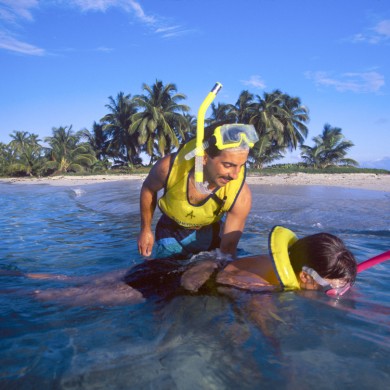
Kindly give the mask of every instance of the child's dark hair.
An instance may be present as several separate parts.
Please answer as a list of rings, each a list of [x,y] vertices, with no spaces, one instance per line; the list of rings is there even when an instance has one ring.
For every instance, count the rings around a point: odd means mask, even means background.
[[[347,282],[353,284],[356,278],[357,270],[357,264],[353,255],[345,246],[342,240],[332,234],[326,233],[320,233],[308,236],[300,239],[289,248],[289,254],[292,266],[296,274],[300,272],[303,266],[307,266],[315,270],[322,278],[333,279],[343,279]]]

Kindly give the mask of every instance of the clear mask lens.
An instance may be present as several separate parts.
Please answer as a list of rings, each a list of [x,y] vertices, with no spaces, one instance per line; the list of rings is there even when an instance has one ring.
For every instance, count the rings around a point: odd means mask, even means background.
[[[330,284],[330,283],[323,278],[313,269],[305,266],[301,269],[308,274],[314,279],[317,284],[321,286],[322,290],[329,296],[336,298],[339,296],[341,296],[350,289],[351,286],[349,282],[344,285],[339,287],[335,287]]]
[[[216,144],[217,148],[221,150],[226,148],[239,147],[244,141],[249,147],[253,147],[258,140],[258,136],[255,129],[253,125],[230,124],[228,125],[224,125],[217,128],[214,134],[217,140]]]

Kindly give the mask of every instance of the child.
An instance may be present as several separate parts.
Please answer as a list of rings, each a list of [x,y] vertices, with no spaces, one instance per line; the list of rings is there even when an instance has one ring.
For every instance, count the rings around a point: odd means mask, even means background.
[[[225,257],[221,258],[218,251],[202,253],[187,262],[165,259],[144,262],[125,272],[119,271],[102,276],[88,277],[68,277],[46,274],[18,274],[22,276],[38,279],[53,279],[71,282],[75,281],[80,284],[76,287],[35,291],[38,297],[45,300],[53,299],[76,305],[89,304],[120,304],[139,303],[150,297],[167,298],[176,294],[182,289],[195,293],[204,286],[211,287],[232,287],[238,289],[252,291],[315,290],[323,290],[330,296],[338,297],[346,292],[354,282],[357,274],[357,265],[353,255],[339,238],[327,233],[315,234],[298,239],[292,231],[281,226],[275,226],[269,236],[269,255],[260,255],[230,260]]]
[[[354,282],[357,274],[357,265],[354,257],[341,240],[335,236],[327,233],[321,233],[308,236],[298,239],[292,231],[281,226],[277,226],[272,229],[269,238],[269,249],[270,255],[260,255],[238,259],[230,262],[216,273],[216,284],[254,291],[281,290],[324,290],[329,296],[338,296],[344,294]],[[218,267],[217,263],[207,260],[193,266],[182,275],[181,282],[182,286],[189,291],[197,291],[206,281],[214,269]]]

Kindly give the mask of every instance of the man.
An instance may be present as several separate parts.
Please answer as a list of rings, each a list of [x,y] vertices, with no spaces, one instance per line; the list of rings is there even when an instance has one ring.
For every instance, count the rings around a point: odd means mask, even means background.
[[[164,194],[158,201],[162,215],[156,227],[157,258],[171,257],[186,258],[193,254],[218,248],[224,254],[235,257],[238,243],[244,228],[246,219],[251,207],[251,192],[245,181],[245,167],[250,149],[258,139],[255,129],[252,125],[233,124],[218,126],[204,144],[205,154],[203,160],[203,175],[207,184],[207,192],[200,190],[195,181],[194,158],[189,158],[195,147],[195,140],[188,142],[175,154],[166,156],[154,165],[142,186],[140,198],[141,220],[141,229],[138,239],[139,252],[144,256],[151,256],[154,243],[154,237],[151,227],[153,215],[157,204],[157,193],[164,188]],[[224,222],[220,220],[226,215]]]

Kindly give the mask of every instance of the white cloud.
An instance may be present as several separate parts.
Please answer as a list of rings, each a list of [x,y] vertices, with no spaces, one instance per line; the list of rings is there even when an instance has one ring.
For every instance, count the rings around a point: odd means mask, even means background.
[[[377,92],[385,85],[384,75],[374,71],[357,73],[359,72],[347,72],[333,77],[326,72],[319,71],[317,72],[306,72],[306,77],[309,79],[314,80],[315,84],[321,86],[333,87],[340,92],[344,92],[349,91],[357,93],[364,93]]]
[[[170,38],[186,34],[191,30],[183,30],[181,26],[175,25],[171,26],[166,24],[160,17],[153,15],[147,14],[139,2],[134,0],[71,0],[71,3],[83,11],[97,11],[104,12],[108,9],[114,7],[119,8],[131,14],[135,15],[136,19],[148,27],[151,28],[154,33],[164,38]]]
[[[248,79],[250,80],[241,80],[242,84],[256,88],[263,89],[267,86],[266,85],[265,83],[259,75],[253,75]]]
[[[352,38],[352,41],[358,43],[362,42],[366,42],[372,44],[378,44],[384,42],[390,38],[390,19],[386,19],[379,22],[373,27],[368,30],[367,32],[355,34]]]
[[[167,26],[161,20],[154,16],[146,14],[139,2],[135,0],[54,0],[58,6],[70,4],[83,12],[95,11],[98,12],[105,12],[110,8],[114,7],[119,8],[132,15],[141,23],[145,25],[155,33],[165,38],[181,35],[186,32],[178,26]],[[26,20],[33,21],[33,16],[32,11],[39,6],[40,0],[0,0],[0,20],[10,25],[14,25]],[[45,55],[45,50],[24,42],[15,38],[13,33],[8,32],[3,28],[0,32],[0,49],[3,49],[30,55]],[[99,49],[107,52],[107,48]]]
[[[172,26],[160,27],[155,30],[155,33],[160,35],[161,37],[166,38],[168,38],[180,36],[194,31],[188,30],[184,30],[180,27],[182,26],[174,25],[176,26]]]
[[[154,24],[156,21],[154,17],[152,16],[146,15],[141,6],[138,2],[131,0],[127,1],[129,2],[130,7],[134,10],[137,17],[142,21],[148,24]]]
[[[381,36],[385,38],[390,38],[390,20],[384,20],[380,22],[375,26],[374,31],[375,31]]]
[[[33,21],[32,10],[40,5],[38,0],[0,0],[0,19],[7,24],[14,27],[21,21]],[[18,39],[10,32],[3,28],[0,31],[0,49],[2,49],[19,53],[36,56],[41,56],[45,54],[45,50],[30,44],[22,41]]]
[[[37,47],[33,45],[20,41],[4,32],[0,32],[0,49],[3,49],[15,52],[36,56],[41,56],[45,54],[45,50]]]
[[[14,22],[19,19],[34,20],[31,12],[32,9],[37,7],[39,2],[38,0],[0,0],[0,19],[10,22]]]
[[[114,51],[114,49],[107,47],[98,47],[96,50],[100,52],[102,52],[109,53]]]
[[[145,13],[140,3],[134,0],[71,0],[71,3],[78,7],[83,11],[98,11],[105,12],[109,8],[114,8],[112,7],[120,8],[127,12],[131,12],[134,13],[138,20],[149,25],[152,25],[156,23],[156,20],[154,16],[148,15]]]
[[[71,0],[70,2],[83,11],[99,11],[104,12],[110,7],[116,6],[118,2],[117,0]]]

